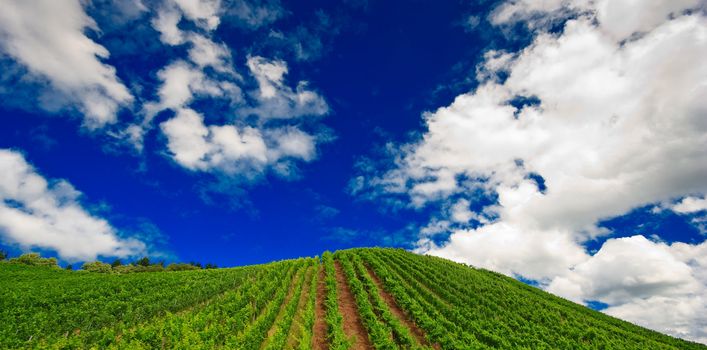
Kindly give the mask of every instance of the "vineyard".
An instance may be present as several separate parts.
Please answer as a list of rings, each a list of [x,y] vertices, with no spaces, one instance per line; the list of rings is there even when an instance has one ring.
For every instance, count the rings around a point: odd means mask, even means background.
[[[0,349],[287,349],[682,349],[707,349],[702,345],[681,340],[630,324],[557,297],[502,275],[433,257],[415,255],[402,250],[373,248],[326,252],[319,258],[304,258],[236,268],[127,274],[107,274],[71,271],[0,262]]]

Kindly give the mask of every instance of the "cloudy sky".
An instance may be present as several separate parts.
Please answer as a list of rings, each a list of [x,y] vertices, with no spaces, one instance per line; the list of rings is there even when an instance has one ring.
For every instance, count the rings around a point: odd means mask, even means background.
[[[36,0],[1,0],[0,27],[0,246],[11,254],[34,250],[68,263],[97,259],[132,259],[146,255],[165,260],[211,262],[223,266],[257,263],[355,246],[395,246],[444,257],[505,273],[561,296],[613,315],[672,335],[707,343],[707,5],[704,0],[545,0],[452,2],[351,0],[335,1],[225,0]]]

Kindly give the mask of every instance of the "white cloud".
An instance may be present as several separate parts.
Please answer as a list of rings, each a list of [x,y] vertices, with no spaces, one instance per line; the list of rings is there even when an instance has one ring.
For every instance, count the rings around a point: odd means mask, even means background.
[[[619,40],[630,37],[632,34],[637,33],[647,32],[659,26],[671,16],[681,16],[685,10],[694,9],[700,6],[704,6],[704,2],[700,0],[633,0],[629,1],[623,0],[603,0],[598,2],[596,6],[598,19],[601,24],[602,29],[606,31]]]
[[[233,104],[239,104],[243,99],[240,87],[228,80],[221,80],[210,77],[198,66],[182,60],[178,60],[160,70],[157,75],[162,83],[157,91],[158,101],[146,102],[143,106],[144,120],[139,124],[130,125],[123,134],[137,150],[142,150],[145,132],[152,127],[152,120],[158,113],[164,110],[178,111],[186,107],[197,98],[214,98],[226,100]],[[227,66],[218,64],[219,70],[232,75],[236,74]]]
[[[452,260],[465,262],[479,267],[483,267],[509,275],[518,275],[545,283],[553,277],[565,272],[567,268],[585,260],[587,256],[583,249],[569,232],[556,230],[538,230],[520,229],[517,225],[503,222],[497,222],[472,229],[455,231],[450,237],[448,242],[439,247],[426,238],[422,238],[418,243],[418,252],[444,257]]]
[[[179,164],[190,170],[209,171],[216,170],[231,175],[236,174],[250,178],[260,175],[267,166],[276,167],[286,164],[287,159],[312,160],[315,155],[315,138],[294,127],[270,128],[263,131],[253,127],[237,127],[233,125],[216,125],[206,126],[202,116],[192,110],[182,108],[175,117],[161,124],[162,130],[168,140],[168,148],[173,159]]]
[[[702,211],[707,210],[707,197],[701,197],[703,198],[689,196],[684,198],[679,202],[672,206],[672,210],[679,213],[685,214],[698,212]]]
[[[216,29],[220,23],[220,19],[218,15],[220,4],[220,0],[165,0],[157,11],[157,15],[151,22],[154,29],[160,33],[160,40],[164,43],[170,45],[179,45],[185,42],[185,33],[179,28],[179,24],[184,16],[202,29],[210,32]]]
[[[324,99],[314,91],[308,89],[308,84],[304,81],[299,82],[294,90],[288,86],[284,84],[284,78],[288,71],[287,65],[281,60],[268,60],[259,56],[248,57],[247,65],[251,73],[258,82],[259,89],[251,94],[258,103],[256,107],[244,110],[243,114],[255,114],[265,119],[278,118],[294,118],[309,115],[316,116],[328,113],[328,106]]]
[[[242,100],[240,88],[236,85],[227,81],[220,81],[209,77],[199,68],[185,61],[179,60],[172,63],[158,72],[158,77],[162,83],[157,92],[159,98],[159,102],[149,102],[144,105],[145,112],[150,118],[160,111],[167,109],[177,110],[188,105],[194,98],[199,96],[208,97],[219,97],[229,99],[235,102]]]
[[[410,147],[400,162],[400,167],[385,174],[382,181],[405,186],[414,204],[418,205],[466,190],[457,180],[458,175],[489,179],[482,185],[499,194],[499,214],[504,222],[518,223],[521,229],[563,229],[590,236],[602,233],[593,226],[597,220],[622,214],[642,204],[664,201],[688,193],[701,193],[707,190],[703,176],[707,171],[707,146],[704,136],[707,126],[704,122],[707,70],[700,62],[707,53],[707,30],[703,17],[686,16],[668,22],[643,38],[619,47],[615,41],[602,35],[586,18],[568,22],[562,36],[541,35],[509,65],[510,77],[502,84],[491,82],[481,85],[475,92],[458,96],[452,105],[426,115],[428,130],[421,142]],[[540,106],[528,106],[519,110],[506,103],[517,95],[538,97]],[[526,176],[535,172],[544,178],[548,191],[543,194]],[[679,63],[674,60],[674,52],[680,52],[682,59]]]
[[[475,217],[474,213],[469,209],[470,203],[467,199],[461,199],[455,203],[451,208],[450,214],[450,218],[455,222],[464,223],[468,222]]]
[[[217,44],[211,40],[201,35],[194,34],[189,37],[192,45],[188,53],[189,59],[201,68],[210,67],[221,73],[234,72],[231,66],[231,57],[229,49],[223,44]]]
[[[668,297],[656,296],[644,299],[637,299],[629,303],[607,308],[604,312],[615,317],[631,321],[648,328],[661,331],[679,337],[707,344],[707,319],[705,311],[707,307],[707,298],[704,294],[684,297]]]
[[[160,33],[160,40],[164,43],[170,45],[178,45],[184,43],[184,33],[179,29],[178,25],[182,18],[182,15],[178,8],[170,4],[164,4],[158,11],[156,16],[151,22],[154,29]]]
[[[168,148],[172,154],[174,159],[180,164],[189,169],[197,169],[206,167],[204,158],[211,148],[205,139],[208,135],[208,130],[203,123],[203,118],[195,112],[191,110],[181,110],[175,117],[161,124],[162,132],[168,137]]]
[[[169,108],[177,113],[175,117],[163,123],[161,129],[167,138],[169,151],[175,161],[189,170],[216,171],[232,175],[236,174],[254,178],[269,167],[282,176],[292,176],[292,160],[312,161],[316,154],[316,138],[293,125],[272,127],[262,122],[241,125],[231,124],[206,126],[202,115],[187,106],[196,97],[212,97],[229,98],[235,103],[240,101],[240,89],[229,81],[210,78],[198,67],[183,61],[177,61],[158,73],[163,83],[158,92],[161,101],[145,104],[146,125],[157,112]],[[255,107],[241,107],[236,113],[248,115],[269,112],[268,117],[280,117],[294,120],[304,115],[325,113],[328,109],[323,98],[310,91],[298,88],[296,93],[285,84],[284,77],[287,68],[284,62],[267,60],[261,57],[249,58],[249,64],[253,65],[254,76],[259,82],[259,89],[251,93],[259,96]],[[136,139],[140,141],[143,131],[139,131]],[[316,100],[313,105],[310,99]]]
[[[220,0],[173,0],[179,7],[187,18],[206,30],[213,30],[217,28],[220,23],[220,19],[218,15],[220,8]]]
[[[572,17],[579,13],[589,14],[594,16],[600,25],[599,30],[618,41],[627,39],[636,34],[648,32],[662,24],[671,17],[679,17],[689,10],[695,10],[704,9],[704,2],[700,0],[601,0],[595,1],[573,0],[546,0],[542,1],[524,0],[508,1],[497,7],[490,17],[491,22],[498,25],[510,23],[522,22],[532,29],[542,28],[552,23]]]
[[[579,264],[563,276],[555,278],[549,286],[548,291],[579,302],[586,300],[596,300],[612,305],[604,311],[611,315],[632,321],[647,327],[664,331],[671,334],[703,342],[707,341],[707,276],[707,243],[696,245],[681,243],[668,244],[652,242],[641,236],[634,236],[625,238],[607,240],[596,254]]]
[[[161,130],[166,137],[169,153],[176,163],[190,170],[243,176],[252,180],[271,168],[278,175],[288,177],[295,174],[296,168],[293,161],[310,161],[315,158],[317,138],[301,130],[298,125],[294,125],[299,117],[328,114],[328,106],[323,98],[307,87],[307,82],[299,82],[294,90],[284,82],[288,69],[284,61],[267,59],[259,56],[248,57],[247,66],[258,87],[248,90],[249,99],[242,98],[241,87],[247,84],[232,67],[231,54],[227,46],[213,41],[209,32],[218,26],[219,1],[176,1],[176,5],[167,1],[153,21],[153,27],[161,33],[162,42],[172,45],[188,44],[188,60],[176,60],[157,73],[162,83],[156,92],[160,100],[146,103],[143,108],[145,118],[141,125],[132,125],[125,134],[137,148],[141,149],[143,136],[157,113],[164,110],[173,110],[177,116],[162,123]],[[226,99],[230,103],[225,125],[207,125],[203,113],[193,110],[192,102],[204,98]],[[183,15],[205,31],[183,31],[177,27]],[[271,127],[268,119],[289,119],[287,124],[283,122]],[[205,70],[210,66],[214,71]]]
[[[279,159],[285,157],[299,158],[305,161],[309,161],[313,159],[316,153],[314,137],[294,127],[267,129],[267,134],[270,139],[274,140],[275,146],[271,151],[269,159]]]
[[[3,3],[3,8],[0,12],[0,49],[27,68],[32,74],[49,81],[51,85],[60,95],[60,99],[78,104],[78,110],[84,114],[84,124],[90,128],[96,128],[117,121],[116,113],[119,109],[131,105],[133,97],[127,88],[117,78],[115,68],[100,61],[110,56],[108,50],[83,34],[86,29],[98,30],[96,23],[85,13],[79,1],[72,0],[60,2],[48,0],[40,1],[12,1]]]
[[[0,180],[0,236],[9,243],[16,244],[25,249],[39,248],[54,250],[64,259],[75,260],[94,260],[98,255],[107,256],[126,257],[144,253],[147,246],[139,240],[119,237],[113,227],[105,220],[86,211],[79,202],[80,193],[64,180],[48,181],[31,167],[20,153],[9,150],[0,150],[0,173],[4,174]]]
[[[484,210],[497,220],[474,229],[451,229],[449,241],[437,247],[422,231],[418,250],[537,280],[559,293],[576,298],[596,297],[611,304],[607,312],[627,318],[669,333],[702,340],[706,320],[697,317],[686,332],[633,317],[640,301],[659,297],[681,302],[685,296],[705,293],[705,282],[694,278],[696,269],[667,251],[665,246],[636,238],[607,241],[598,253],[590,256],[583,243],[611,232],[596,225],[600,220],[622,215],[637,207],[707,192],[707,103],[707,67],[702,63],[707,55],[707,21],[701,13],[683,15],[681,10],[695,3],[634,2],[631,11],[605,0],[592,9],[589,2],[531,2],[521,1],[502,6],[491,19],[497,23],[518,20],[530,21],[530,28],[544,28],[548,21],[572,12],[574,19],[567,21],[561,34],[540,32],[529,46],[516,53],[490,52],[478,69],[480,84],[475,91],[458,96],[451,105],[425,114],[427,129],[419,141],[401,147],[394,168],[365,182],[384,193],[407,194],[411,207],[421,207],[432,202],[446,202],[449,222],[472,216],[453,209],[457,198],[479,187],[498,196],[498,202]],[[515,107],[510,103],[520,97],[532,97],[541,103]],[[541,191],[530,175],[541,175],[547,190]],[[620,12],[625,26],[618,24],[613,8]],[[704,302],[695,313],[707,314]],[[644,267],[652,267],[654,276],[646,275]],[[444,217],[435,217],[434,223],[444,222]],[[644,34],[626,39],[640,30]],[[496,78],[503,71],[508,79]],[[436,224],[424,229],[435,232]]]
[[[573,300],[597,300],[612,305],[629,303],[638,298],[642,299],[658,295],[669,296],[694,293],[700,289],[699,283],[692,274],[692,267],[671,254],[669,245],[649,241],[642,236],[606,240],[598,252],[584,261],[575,265],[572,271],[563,276],[555,278],[548,288],[549,291]],[[571,293],[562,292],[567,285],[574,285],[580,287]]]

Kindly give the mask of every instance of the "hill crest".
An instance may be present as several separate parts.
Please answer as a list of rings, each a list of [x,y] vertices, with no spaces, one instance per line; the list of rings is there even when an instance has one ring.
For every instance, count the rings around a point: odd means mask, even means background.
[[[3,286],[0,290],[0,344],[1,348],[91,348],[134,349],[174,348],[277,349],[493,349],[525,348],[624,349],[703,349],[707,347],[648,330],[560,298],[500,274],[433,257],[416,255],[399,249],[377,248],[358,248],[323,254],[321,258],[303,258],[250,266],[205,270],[120,274],[81,273],[1,263],[0,270]]]

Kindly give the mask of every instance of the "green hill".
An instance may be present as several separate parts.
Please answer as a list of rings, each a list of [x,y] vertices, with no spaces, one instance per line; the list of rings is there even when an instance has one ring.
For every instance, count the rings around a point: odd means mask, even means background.
[[[554,296],[505,276],[432,257],[415,255],[402,250],[373,248],[347,250],[323,254],[322,258],[304,258],[243,267],[204,270],[121,274],[68,271],[0,262],[0,348],[135,349],[478,349],[706,349],[703,345],[677,339],[622,321]]]

